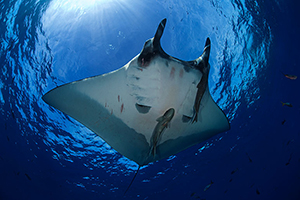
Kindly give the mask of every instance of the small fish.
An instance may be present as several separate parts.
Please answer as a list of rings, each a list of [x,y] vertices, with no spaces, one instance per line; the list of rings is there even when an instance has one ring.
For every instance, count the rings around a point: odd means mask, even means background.
[[[158,145],[161,138],[163,132],[168,126],[174,115],[175,111],[172,107],[165,112],[163,116],[159,117],[156,121],[158,122],[153,131],[152,136],[150,140],[150,152],[149,156],[151,153],[155,158],[156,152],[156,148]]]
[[[25,173],[25,177],[26,176],[28,180],[32,180],[31,179],[29,175]]]
[[[294,139],[290,140],[289,140],[286,145],[289,145],[291,143],[289,142],[294,142]]]
[[[246,154],[249,160],[249,162],[252,162],[252,160],[246,151]]]
[[[292,157],[292,153],[291,153],[288,161],[285,165],[287,165],[285,166],[289,165]]]
[[[237,171],[238,171],[238,168],[237,168],[230,173],[233,174]]]
[[[283,107],[284,106],[293,107],[291,103],[287,102],[285,103],[281,101]]]
[[[213,181],[211,181],[204,189],[204,191],[206,191],[210,188],[213,183]]]
[[[11,115],[13,118],[14,119],[15,119],[15,115],[13,110],[11,108]]]
[[[286,121],[285,118],[281,123],[283,126]]]
[[[258,189],[256,189],[256,192],[259,196],[260,193]]]
[[[291,80],[296,80],[297,78],[297,76],[295,75],[283,74],[285,73],[281,72],[285,77]]]

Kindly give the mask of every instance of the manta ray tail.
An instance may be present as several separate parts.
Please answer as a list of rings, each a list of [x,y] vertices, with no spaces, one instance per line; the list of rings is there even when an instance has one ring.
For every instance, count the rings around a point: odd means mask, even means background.
[[[141,166],[140,164],[134,176],[129,185],[124,193],[124,196],[126,194],[132,184],[138,173]]]

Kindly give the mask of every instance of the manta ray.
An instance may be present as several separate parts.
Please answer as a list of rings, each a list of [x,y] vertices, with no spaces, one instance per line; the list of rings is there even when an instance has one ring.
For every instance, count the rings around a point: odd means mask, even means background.
[[[202,55],[197,59],[190,61],[184,61],[168,55],[162,48],[160,41],[166,25],[166,18],[160,22],[154,37],[146,41],[141,52],[120,69],[109,73],[92,77],[62,85],[51,90],[42,97],[46,103],[68,115],[80,122],[99,136],[113,148],[121,154],[135,162],[140,166],[168,157],[206,140],[219,133],[229,130],[230,125],[226,116],[213,99],[209,91],[208,82],[210,67],[208,62],[211,48],[211,40],[207,38]]]

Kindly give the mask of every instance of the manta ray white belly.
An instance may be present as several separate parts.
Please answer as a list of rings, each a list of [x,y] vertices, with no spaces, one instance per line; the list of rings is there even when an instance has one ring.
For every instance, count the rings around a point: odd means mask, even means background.
[[[130,105],[134,105],[129,113],[135,113],[131,116],[138,119],[134,120],[128,120],[126,123],[138,132],[143,132],[148,142],[149,141],[158,116],[161,116],[164,112],[170,108],[174,108],[177,116],[180,118],[180,116],[185,115],[191,117],[193,116],[193,106],[197,89],[197,83],[201,78],[202,75],[199,71],[195,70],[189,73],[184,70],[182,65],[174,61],[167,62],[167,60],[162,58],[158,58],[153,60],[151,64],[146,68],[142,68],[137,65],[137,60],[133,59],[126,68],[126,72],[127,77],[126,84],[127,87],[122,89],[128,91],[126,95],[134,97],[134,99],[127,103]],[[149,112],[144,114],[142,113],[137,113],[136,105],[149,106]],[[174,139],[180,136],[182,133],[177,134],[164,134],[162,142],[166,139]],[[125,120],[132,117],[120,114],[120,119]],[[144,132],[146,127],[147,127],[148,133]]]
[[[79,121],[97,134],[120,153],[141,165],[170,156],[230,128],[227,118],[213,100],[209,92],[207,79],[209,70],[208,60],[210,49],[210,42],[208,38],[203,54],[197,60],[186,62],[169,56],[162,50],[159,42],[165,25],[166,20],[162,20],[154,38],[146,42],[141,53],[131,60],[128,64],[116,71],[106,74],[77,81],[55,88],[43,96],[44,101]],[[171,109],[172,117],[163,116]]]

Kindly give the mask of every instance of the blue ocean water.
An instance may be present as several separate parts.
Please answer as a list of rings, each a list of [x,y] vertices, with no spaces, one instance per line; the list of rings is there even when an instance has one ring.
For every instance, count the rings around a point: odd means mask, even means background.
[[[286,78],[283,74],[299,75],[299,16],[297,9],[300,5],[295,1],[230,0],[222,1],[212,0],[190,1],[84,0],[0,0],[0,131],[0,199],[188,199],[300,199],[300,128],[299,79],[293,80]],[[220,134],[206,141],[168,158],[142,167],[128,192],[124,197],[124,193],[139,165],[117,153],[98,136],[71,118],[45,104],[41,98],[43,94],[57,86],[76,80],[109,72],[120,68],[140,52],[145,41],[153,36],[158,24],[164,17],[168,20],[162,40],[162,48],[170,55],[185,60],[192,60],[201,55],[206,37],[210,37],[212,44],[210,60],[211,68],[209,79],[210,91],[214,99],[225,112],[231,123],[231,130]],[[292,107],[282,106],[281,101],[290,103]]]

